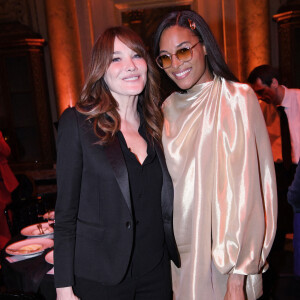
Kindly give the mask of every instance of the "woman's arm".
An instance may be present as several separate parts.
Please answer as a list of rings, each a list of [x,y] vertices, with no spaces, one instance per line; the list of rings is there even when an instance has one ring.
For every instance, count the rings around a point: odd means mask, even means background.
[[[76,234],[76,227],[81,187],[82,165],[82,151],[76,110],[72,108],[65,111],[59,121],[59,125],[57,143],[57,163],[56,167],[57,175],[57,198],[55,210],[55,233],[54,237],[55,245],[54,258],[55,276],[54,274],[56,288],[69,287],[74,285],[74,262]]]
[[[245,283],[246,277],[245,275],[235,274],[230,274],[227,281],[227,291],[225,295],[224,300],[245,300]]]
[[[79,298],[75,295],[74,294],[72,287],[70,286],[71,287],[56,288],[57,300],[79,300]]]
[[[276,229],[277,209],[277,198],[274,166],[270,143],[264,119],[255,94],[245,86],[237,86],[229,91],[233,96],[224,107],[222,122],[219,127],[217,139],[218,155],[217,161],[219,168],[223,168],[222,172],[218,172],[216,179],[216,195],[215,200],[212,204],[212,236],[213,240],[212,253],[214,264],[221,274],[229,274],[227,286],[228,290],[225,299],[234,299],[234,292],[243,294],[246,275],[261,273],[272,245]]]

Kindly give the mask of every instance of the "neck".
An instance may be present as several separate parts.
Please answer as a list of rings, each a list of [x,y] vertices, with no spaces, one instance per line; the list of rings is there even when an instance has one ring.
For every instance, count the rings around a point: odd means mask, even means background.
[[[283,86],[281,85],[279,85],[278,88],[278,105],[281,105],[285,94],[285,90]]]
[[[121,96],[115,97],[115,94],[114,96],[118,104],[118,112],[120,116],[121,122],[121,129],[128,126],[128,125],[133,126],[138,128],[140,121],[139,115],[137,110],[138,96]]]

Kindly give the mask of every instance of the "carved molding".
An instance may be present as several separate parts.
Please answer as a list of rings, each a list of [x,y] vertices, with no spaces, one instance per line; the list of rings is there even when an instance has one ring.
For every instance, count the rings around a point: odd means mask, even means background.
[[[282,23],[286,22],[287,23],[292,22],[296,20],[299,20],[300,16],[300,10],[296,11],[291,11],[285,12],[278,14],[274,15],[273,18],[277,23]]]
[[[30,24],[30,12],[27,0],[0,0],[0,21],[3,22],[8,22],[17,21],[24,24]]]
[[[142,9],[156,8],[163,7],[180,6],[187,5],[191,5],[193,4],[193,0],[147,0],[136,1],[138,0],[133,1],[119,0],[114,0],[114,4],[117,10],[121,12],[125,10]]]
[[[192,8],[193,0],[186,0],[164,1],[157,0],[127,1],[120,1],[114,1],[115,7],[120,20],[120,23],[131,28],[139,34],[143,39],[147,47],[151,49],[151,37],[157,26],[159,21],[165,14],[171,10],[182,9],[187,9]]]
[[[299,54],[299,45],[300,23],[300,9],[297,10],[291,10],[280,13],[273,16],[273,19],[277,22],[278,26],[279,59],[279,63],[282,80],[283,84],[289,87],[300,88],[300,78],[298,70],[300,65]]]

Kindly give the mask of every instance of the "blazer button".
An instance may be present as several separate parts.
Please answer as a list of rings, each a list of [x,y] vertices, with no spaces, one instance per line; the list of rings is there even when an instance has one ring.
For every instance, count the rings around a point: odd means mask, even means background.
[[[131,229],[132,225],[130,221],[127,221],[126,223],[126,227],[127,229]]]

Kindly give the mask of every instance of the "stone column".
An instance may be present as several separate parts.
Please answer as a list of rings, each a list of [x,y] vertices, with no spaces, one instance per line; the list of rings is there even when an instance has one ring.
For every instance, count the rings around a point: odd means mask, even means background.
[[[224,51],[224,36],[223,32],[222,15],[222,0],[205,1],[201,0],[198,0],[194,1],[193,9],[199,13],[203,18],[209,26],[222,51]]]
[[[269,27],[270,17],[269,19],[268,0],[254,0],[250,1],[240,0],[218,0],[212,1],[194,0],[194,7],[203,17],[209,25],[217,40],[224,54],[227,63],[233,72],[241,81],[245,81],[250,71],[258,65],[270,62],[270,48]]]
[[[79,97],[83,82],[84,76],[82,61],[78,23],[76,9],[76,0],[45,0],[48,31],[49,45],[52,63],[54,82],[56,93],[58,115],[60,116],[64,109],[65,109],[69,106],[74,106]]]
[[[270,48],[270,22],[268,0],[255,0],[251,1],[237,0],[237,19],[238,29],[237,33],[238,37],[239,65],[239,77],[241,81],[245,81],[247,78],[251,70],[257,66],[263,64],[270,64],[271,57]]]

